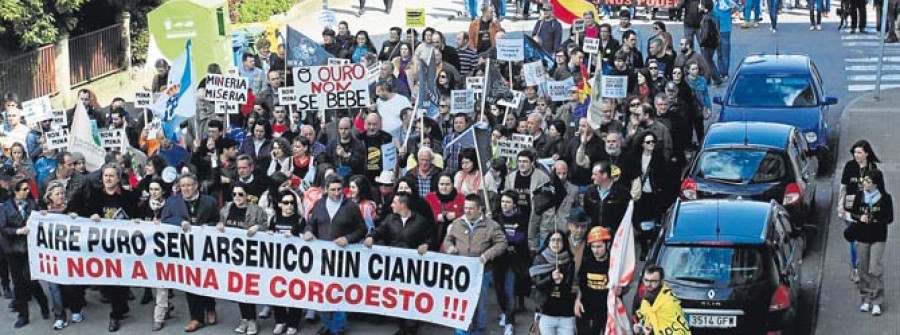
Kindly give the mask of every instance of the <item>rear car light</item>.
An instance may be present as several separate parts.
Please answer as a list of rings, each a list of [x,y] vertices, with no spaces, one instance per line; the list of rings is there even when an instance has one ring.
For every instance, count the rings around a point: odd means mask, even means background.
[[[697,183],[691,178],[685,178],[681,185],[681,194],[682,198],[689,200],[697,200]]]
[[[790,308],[791,303],[790,300],[789,288],[784,284],[780,284],[772,296],[769,308],[769,312],[780,311]]]
[[[786,186],[783,202],[782,201],[783,205],[787,206],[789,205],[793,205],[799,202],[802,197],[802,191],[798,183],[791,183]]]

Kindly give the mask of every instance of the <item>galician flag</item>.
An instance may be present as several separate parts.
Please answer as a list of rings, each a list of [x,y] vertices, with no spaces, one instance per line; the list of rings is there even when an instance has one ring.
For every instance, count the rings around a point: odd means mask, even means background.
[[[87,171],[94,171],[101,168],[105,160],[106,151],[102,147],[100,138],[96,123],[91,121],[83,104],[79,102],[76,106],[69,134],[67,151],[72,152],[78,152],[84,155],[86,167]]]
[[[196,90],[197,80],[192,68],[191,40],[187,40],[184,53],[174,60],[168,74],[166,90],[160,95],[153,108],[154,116],[160,118],[164,134],[166,138],[176,142],[179,140],[179,126],[183,121],[196,115],[197,95]]]

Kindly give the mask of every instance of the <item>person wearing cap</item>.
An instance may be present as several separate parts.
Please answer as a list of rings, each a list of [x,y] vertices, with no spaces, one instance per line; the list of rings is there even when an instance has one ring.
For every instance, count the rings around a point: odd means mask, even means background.
[[[532,32],[532,37],[540,42],[542,49],[548,53],[553,53],[558,49],[562,42],[562,27],[560,23],[553,14],[552,4],[545,4],[541,9],[541,18],[536,22]]]
[[[577,323],[578,334],[602,334],[607,318],[607,302],[609,277],[609,247],[613,238],[609,231],[602,227],[592,227],[587,236],[587,243],[590,248],[590,253],[583,255],[581,266],[577,272],[578,292],[574,307],[574,312],[577,318]]]
[[[570,252],[572,253],[576,273],[578,272],[581,266],[586,244],[585,241],[585,233],[591,222],[590,216],[587,216],[583,209],[579,207],[575,207],[570,210],[567,226]]]

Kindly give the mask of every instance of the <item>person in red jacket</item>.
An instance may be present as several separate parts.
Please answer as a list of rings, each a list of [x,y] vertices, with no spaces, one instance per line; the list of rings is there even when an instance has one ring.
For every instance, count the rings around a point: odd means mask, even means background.
[[[446,227],[456,219],[462,217],[464,204],[464,195],[457,190],[453,184],[453,176],[448,172],[442,172],[438,178],[438,187],[436,192],[434,191],[427,194],[425,200],[430,206],[434,215],[434,219],[437,226],[437,241],[443,241],[446,231]]]

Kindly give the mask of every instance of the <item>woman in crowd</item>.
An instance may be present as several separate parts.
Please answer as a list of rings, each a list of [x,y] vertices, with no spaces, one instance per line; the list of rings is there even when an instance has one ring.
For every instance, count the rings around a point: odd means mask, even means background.
[[[292,146],[292,153],[291,162],[292,160],[291,176],[305,180],[307,183],[311,183],[313,178],[316,164],[315,159],[310,153],[310,147],[311,143],[309,139],[303,136],[299,136],[294,138]]]
[[[436,224],[434,220],[435,215],[427,201],[424,198],[420,196],[419,189],[416,178],[409,175],[399,178],[395,189],[394,194],[405,192],[410,194],[410,209],[417,215],[422,217],[432,225]],[[436,252],[440,244],[440,240],[437,240],[437,235],[434,236],[435,240],[429,243],[429,248]]]
[[[357,32],[355,41],[357,42],[351,47],[350,52],[350,59],[352,63],[360,63],[363,57],[367,54],[371,53],[376,54],[377,52],[366,30],[361,30]]]
[[[693,91],[696,97],[702,112],[703,119],[707,119],[711,116],[712,106],[709,93],[709,86],[706,77],[700,73],[700,67],[696,62],[692,62],[687,65],[687,74],[686,81]]]
[[[263,175],[270,177],[277,172],[281,172],[286,175],[290,175],[292,166],[291,157],[289,154],[289,150],[291,150],[289,142],[286,138],[279,137],[272,140],[271,148],[267,157],[261,157],[257,170],[259,172]]]
[[[653,229],[656,221],[661,212],[667,207],[664,203],[668,197],[666,187],[670,177],[666,174],[667,164],[655,134],[649,130],[640,135],[640,149],[635,148],[631,161],[633,165],[628,170],[636,174],[626,180],[632,180],[640,177],[641,196],[635,203],[634,219],[635,225],[639,224],[640,229],[637,233],[637,239],[641,246],[640,259],[644,260],[650,245],[655,237]]]
[[[2,215],[0,215],[0,242],[8,260],[10,274],[14,288],[13,310],[19,313],[13,328],[21,328],[30,323],[28,302],[33,295],[40,307],[42,317],[47,320],[50,315],[48,300],[40,284],[35,280],[31,280],[27,247],[27,236],[29,232],[27,222],[31,212],[37,209],[37,205],[32,197],[30,189],[30,181],[26,179],[20,179],[12,183],[13,196],[2,204]]]
[[[500,325],[509,330],[514,327],[516,310],[521,307],[516,305],[516,292],[517,282],[522,275],[526,273],[529,266],[529,258],[527,241],[528,215],[519,211],[516,202],[519,194],[513,190],[507,190],[500,195],[500,212],[492,215],[503,228],[508,244],[507,252],[494,260],[494,285],[500,307]]]
[[[320,163],[317,167],[315,177],[312,186],[307,189],[304,193],[300,205],[303,210],[301,214],[308,219],[309,213],[312,209],[314,204],[324,195],[324,187],[323,183],[328,176],[337,172],[333,165],[326,163]]]
[[[232,201],[226,204],[220,211],[220,219],[224,221],[218,223],[216,227],[220,232],[224,233],[226,228],[233,228],[246,230],[248,239],[261,230],[264,231],[268,229],[266,224],[267,218],[265,211],[261,208],[248,200],[248,193],[243,184],[239,182],[231,187],[232,197]],[[256,305],[247,303],[238,303],[241,317],[241,321],[235,329],[236,333],[245,333],[249,335],[254,335],[258,333],[259,326],[257,320]]]
[[[568,144],[564,138],[566,136],[567,128],[563,120],[553,120],[549,125],[547,133],[549,141],[544,147],[542,151],[538,153],[538,157],[543,158],[553,158],[554,160],[558,159],[560,155]]]
[[[277,203],[274,216],[270,219],[268,228],[271,233],[280,234],[291,237],[299,237],[305,227],[305,220],[301,217],[300,210],[298,206],[300,199],[296,193],[290,190],[282,190],[278,195],[279,202]],[[274,307],[275,326],[273,330],[273,334],[277,334],[296,335],[299,331],[301,319],[303,315],[303,311],[298,308],[278,307]]]
[[[277,207],[278,197],[279,192],[286,189],[292,189],[291,180],[287,175],[280,171],[274,173],[269,179],[267,189],[260,195],[258,205],[266,211],[266,217],[269,218],[274,214],[274,208]],[[264,314],[268,316],[268,313]]]
[[[438,240],[442,242],[447,228],[455,219],[462,217],[464,201],[465,196],[454,186],[452,175],[448,172],[442,172],[438,178],[438,186],[437,191],[430,192],[425,198],[431,209],[434,214],[434,219],[438,226]]]
[[[417,77],[415,62],[413,58],[412,51],[409,44],[402,41],[398,46],[399,50],[399,55],[392,60],[394,71],[394,75],[398,80],[398,93],[408,98],[408,100],[411,96],[411,92]]]
[[[457,85],[454,76],[447,71],[442,70],[437,74],[436,85],[439,95],[439,99],[441,98],[450,99],[452,90],[456,89]]]
[[[8,162],[15,170],[17,176],[24,179],[33,180],[35,177],[36,172],[31,159],[27,156],[27,152],[24,145],[20,142],[14,142],[10,148],[10,159]]]
[[[851,210],[855,201],[855,197],[862,188],[862,179],[867,172],[879,169],[877,165],[880,161],[872,148],[870,143],[866,140],[859,140],[851,146],[852,159],[846,162],[841,175],[841,184],[837,209],[839,217],[844,218],[846,228],[853,222],[847,212]],[[857,266],[857,248],[855,242],[850,242],[850,280],[854,283],[859,281]]]
[[[859,309],[862,313],[871,311],[873,316],[880,316],[882,312],[882,304],[884,299],[883,262],[884,249],[887,238],[887,226],[894,221],[892,196],[886,191],[882,172],[878,170],[868,170],[862,178],[862,189],[857,192],[850,213],[850,218],[854,221],[848,229],[853,231],[850,236],[857,241],[858,257],[859,290],[862,302]]]
[[[80,323],[84,321],[83,308],[86,304],[84,295],[85,293],[84,287],[79,285],[65,285],[49,282],[48,285],[50,291],[55,319],[53,326],[53,330],[62,330],[68,326],[68,320],[65,309],[67,308],[72,312],[72,323]],[[41,213],[67,214],[66,186],[64,182],[60,180],[53,180],[48,185],[43,197],[44,208]]]
[[[156,72],[153,77],[151,87],[148,89],[153,93],[159,93],[164,91],[167,86],[168,75],[170,68],[168,62],[164,59],[158,59],[154,65]]]
[[[146,186],[147,198],[139,203],[138,210],[140,220],[149,222],[160,223],[162,218],[161,214],[163,208],[170,193],[171,187],[170,183],[165,183],[162,178],[151,173],[146,176],[142,181],[146,181]],[[168,289],[162,288],[157,288],[155,294],[155,299],[153,331],[158,331],[164,329],[165,321],[170,318],[170,314],[174,307],[170,302],[170,294]]]
[[[568,239],[563,231],[555,230],[549,236],[547,242],[535,257],[533,265],[529,270],[530,275],[535,284],[533,295],[535,302],[538,306],[540,335],[575,335],[575,324],[574,309],[575,295],[571,289],[574,282],[574,264],[569,248]]]
[[[376,226],[378,221],[377,208],[372,192],[372,188],[371,184],[365,176],[360,175],[356,175],[351,177],[348,183],[349,187],[349,192],[348,197],[358,205],[367,228],[367,232],[371,232]]]
[[[478,164],[477,156],[475,150],[471,148],[466,148],[459,152],[459,163],[460,169],[456,174],[454,178],[454,186],[463,196],[480,192],[483,185],[482,180],[482,176]]]
[[[637,84],[631,94],[638,96],[643,102],[648,103],[652,102],[652,100],[656,93],[656,87],[652,81],[647,78],[652,78],[650,72],[648,68],[641,68],[636,71]]]
[[[255,123],[269,123],[272,116],[271,110],[272,108],[266,102],[261,99],[255,101],[253,106],[252,113],[256,115]],[[252,133],[253,127],[248,127],[249,131],[248,133]]]

